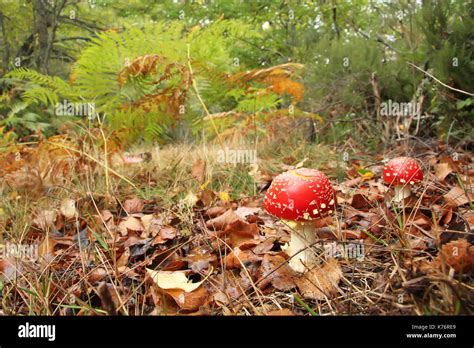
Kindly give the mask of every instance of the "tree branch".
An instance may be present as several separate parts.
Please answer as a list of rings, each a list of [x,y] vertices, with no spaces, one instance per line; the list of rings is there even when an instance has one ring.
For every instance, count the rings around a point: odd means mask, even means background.
[[[102,28],[92,23],[90,23],[77,19],[72,19],[68,17],[64,16],[60,16],[59,19],[60,22],[80,27],[89,31],[92,32],[104,30],[104,28]]]
[[[87,37],[78,36],[74,37],[68,37],[56,39],[54,42],[61,42],[65,41],[78,40],[91,41],[91,38]]]
[[[467,92],[450,86],[444,83],[435,77],[431,74],[427,72],[410,62],[407,62],[409,65],[417,69],[433,79],[434,80],[443,86],[451,90],[464,94],[471,96],[474,96],[474,93]]]
[[[62,1],[59,6],[54,5],[53,9],[53,13],[51,26],[52,26],[51,30],[51,34],[49,38],[48,43],[46,54],[45,61],[46,66],[49,67],[49,59],[52,51],[52,47],[55,40],[56,31],[58,27],[59,23],[58,22],[58,18],[60,15],[63,9],[66,5],[67,4],[67,0],[62,0]]]

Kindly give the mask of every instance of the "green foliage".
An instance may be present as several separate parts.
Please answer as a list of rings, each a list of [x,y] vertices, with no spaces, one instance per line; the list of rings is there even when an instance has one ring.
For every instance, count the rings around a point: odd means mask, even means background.
[[[171,141],[170,132],[173,119],[164,113],[156,112],[148,112],[132,110],[117,110],[111,118],[105,118],[112,130],[116,130],[120,138],[130,143],[135,141],[144,140],[148,142],[158,141],[159,142]]]
[[[6,113],[6,116],[0,120],[0,126],[6,126],[10,129],[15,129],[14,134],[18,136],[27,134],[38,130],[42,132],[51,132],[52,128],[55,105],[65,99],[72,103],[82,99],[72,87],[61,78],[42,74],[32,69],[26,68],[19,68],[9,72],[2,81],[8,86],[20,92],[20,97],[8,101],[0,110]]]
[[[24,102],[20,102],[13,105],[10,111],[7,116],[2,122],[1,124],[16,129],[22,127],[34,132],[37,128],[46,129],[49,125],[48,123],[40,122],[40,116],[34,112],[27,112],[28,104]],[[17,116],[21,113],[22,115],[21,117]]]
[[[204,110],[192,87],[184,82],[189,59],[192,66],[194,82],[210,113],[236,111],[240,116],[215,120],[219,131],[249,126],[249,115],[253,125],[262,128],[269,119],[261,115],[285,109],[290,104],[287,96],[258,93],[262,86],[252,82],[246,86],[230,84],[228,77],[235,73],[293,62],[304,63],[305,99],[297,106],[307,114],[316,111],[329,121],[321,127],[327,134],[318,134],[318,139],[345,138],[361,127],[367,130],[366,135],[373,143],[383,125],[373,122],[376,104],[371,77],[375,74],[381,99],[402,102],[415,101],[423,80],[424,111],[431,116],[422,123],[424,135],[461,139],[471,136],[463,125],[472,123],[472,106],[467,95],[449,91],[406,63],[412,63],[428,71],[448,85],[471,92],[474,84],[473,36],[474,6],[472,2],[455,0],[380,2],[367,1],[345,2],[311,0],[302,2],[280,1],[167,1],[151,2],[146,0],[114,1],[102,0],[68,3],[63,10],[53,46],[51,61],[51,77],[34,71],[37,46],[31,1],[20,0],[16,2],[7,1],[0,10],[7,19],[4,23],[6,31],[0,34],[0,67],[4,72],[13,69],[13,58],[21,58],[22,68],[11,71],[3,78],[0,111],[0,124],[12,128],[21,135],[39,127],[45,129],[45,123],[57,124],[52,107],[63,100],[82,103],[94,103],[97,111],[103,115],[113,130],[129,136],[129,140],[166,141],[204,133],[208,136],[214,136],[213,125],[203,120]],[[128,74],[122,84],[118,77],[135,59],[148,55],[157,55],[161,60],[152,71],[136,75]],[[176,99],[170,101],[175,90],[184,94],[183,112],[176,113]],[[82,20],[74,22],[67,20],[71,11]],[[351,123],[352,113],[359,122]]]
[[[241,112],[245,112],[249,114],[262,111],[266,111],[276,109],[281,102],[281,98],[273,93],[268,93],[268,94],[260,96],[255,95],[251,95],[241,99],[235,109],[237,111]]]
[[[468,1],[440,2],[428,1],[423,5],[418,22],[420,27],[426,39],[425,44],[426,53],[425,58],[432,73],[439,79],[458,89],[473,92],[474,80],[474,62],[473,55],[474,49],[473,45],[474,35],[472,29],[474,25],[474,4]],[[434,93],[430,111],[434,113],[437,117],[434,124],[440,136],[445,139],[472,139],[474,135],[472,130],[474,125],[474,109],[472,105],[472,98],[464,94],[448,91],[443,87],[437,85]]]
[[[334,41],[327,38],[320,41],[314,48],[314,61],[307,66],[307,81],[306,88],[312,97],[310,100],[325,100],[325,98],[331,98],[330,103],[343,103],[357,109],[362,108],[366,97],[370,94],[371,87],[370,82],[371,72],[384,71],[382,61],[382,54],[377,45],[377,43],[368,41],[363,38],[353,37],[347,40]],[[327,91],[333,91],[329,95]],[[391,80],[390,76],[386,76]],[[390,84],[388,80],[386,84]]]
[[[124,115],[119,110],[121,105],[134,102],[145,96],[154,92],[150,88],[152,80],[158,76],[163,76],[168,65],[176,62],[187,69],[189,53],[198,89],[206,103],[218,109],[225,107],[228,102],[225,95],[227,88],[223,80],[226,73],[231,73],[234,69],[229,51],[230,44],[236,37],[250,35],[247,26],[242,23],[231,21],[220,21],[208,27],[186,32],[181,22],[149,24],[142,29],[130,28],[122,34],[112,32],[101,34],[83,53],[77,64],[77,87],[86,98],[93,98],[98,111],[106,112],[113,128],[120,125]],[[148,54],[155,54],[164,58],[164,63],[158,66],[155,74],[146,78],[129,80],[122,89],[118,82],[117,73],[126,68],[126,64],[136,58]],[[135,117],[143,121],[144,140],[161,139],[169,131],[173,122],[170,115],[159,109],[153,113],[135,110]],[[185,114],[180,116],[191,124],[204,113],[197,99],[190,95],[184,108]],[[181,80],[172,78],[166,80],[166,87],[180,87]],[[143,129],[135,124],[137,130]],[[117,74],[110,74],[113,70]],[[164,86],[157,86],[158,90]]]
[[[181,21],[169,22],[149,23],[140,28],[131,25],[121,33],[110,31],[99,33],[82,52],[73,69],[74,84],[70,85],[58,77],[47,76],[27,68],[16,69],[8,74],[22,89],[22,100],[29,105],[34,104],[46,106],[53,106],[64,99],[70,102],[94,103],[96,112],[105,114],[113,130],[122,130],[127,129],[131,139],[136,139],[140,133],[148,141],[164,138],[173,125],[173,115],[167,114],[162,105],[158,105],[151,111],[134,107],[127,112],[124,107],[140,101],[143,98],[166,88],[181,88],[182,81],[177,73],[168,77],[160,84],[153,84],[157,77],[165,76],[173,64],[179,64],[184,69],[188,69],[188,59],[191,62],[197,86],[203,99],[214,108],[221,110],[233,102],[225,95],[229,88],[225,81],[225,76],[235,71],[236,67],[232,64],[231,47],[234,40],[239,37],[256,36],[244,22],[222,20],[204,28],[194,28],[188,32]],[[119,83],[119,74],[137,58],[146,55],[158,55],[161,59],[154,74],[128,78],[125,86]],[[186,111],[182,118],[192,123],[203,114],[202,107],[195,97],[188,97],[187,104],[183,106]]]
[[[123,33],[111,32],[100,33],[82,53],[78,60],[74,71],[77,77],[76,87],[84,99],[94,101],[99,112],[111,112],[127,102],[133,101],[133,94],[126,90],[121,88],[118,82],[118,73],[137,57],[152,54],[156,54],[165,58],[168,63],[175,62],[183,65],[187,64],[188,45],[190,45],[190,53],[196,76],[200,81],[200,85],[203,97],[221,98],[219,85],[213,77],[216,73],[221,75],[232,71],[232,62],[228,52],[228,46],[235,37],[248,35],[249,30],[243,23],[228,21],[220,21],[205,29],[186,32],[183,23],[179,22],[146,24],[142,29],[135,27],[129,27]],[[145,79],[141,81],[135,81],[144,94],[147,92],[145,88],[149,80]],[[164,72],[165,65],[160,65],[157,75]],[[213,102],[218,100],[209,100]]]
[[[74,91],[71,86],[59,77],[45,75],[31,69],[25,68],[19,68],[12,71],[5,76],[17,82],[22,90],[22,99],[28,104],[41,104],[46,106],[57,104],[62,99],[67,99],[71,101],[79,99],[80,95]]]
[[[435,76],[449,85],[472,92],[474,65],[472,57],[473,20],[472,15],[474,8],[473,3],[458,1],[427,1],[420,4],[409,2],[370,4],[362,4],[350,10],[355,16],[344,18],[347,26],[341,25],[340,37],[335,39],[331,32],[326,32],[309,53],[307,59],[306,89],[310,91],[310,97],[304,100],[314,109],[324,109],[323,114],[335,113],[339,119],[350,113],[356,113],[358,118],[367,118],[368,126],[375,129],[380,128],[380,124],[369,123],[374,114],[375,98],[370,76],[374,73],[382,102],[389,100],[400,102],[407,102],[418,99],[418,91],[422,82],[426,77],[423,73],[409,66],[408,62],[428,70]],[[450,134],[462,138],[468,135],[463,128],[455,130],[465,122],[472,122],[472,118],[466,110],[460,111],[452,100],[464,100],[468,96],[450,91],[433,81],[428,81],[422,91],[425,96],[424,111],[435,117],[422,122],[424,135],[431,136],[435,134],[445,136],[453,124]],[[333,133],[335,127],[342,128],[335,133],[344,133],[347,128],[347,122],[337,123],[331,127]],[[345,10],[337,6],[341,16],[345,16]],[[371,137],[374,132],[368,132]]]

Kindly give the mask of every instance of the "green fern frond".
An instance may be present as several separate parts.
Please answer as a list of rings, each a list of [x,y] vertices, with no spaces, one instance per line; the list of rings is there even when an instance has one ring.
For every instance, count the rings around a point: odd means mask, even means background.
[[[150,142],[154,140],[159,139],[163,136],[164,132],[164,128],[157,123],[148,123],[145,128],[144,131],[144,137],[145,141]]]
[[[8,73],[6,77],[19,80],[24,82],[22,97],[29,104],[36,104],[53,105],[58,103],[59,99],[64,98],[72,102],[78,99],[78,95],[74,91],[71,86],[60,78],[55,76],[50,76],[42,74],[34,70],[26,68],[18,68]]]
[[[17,102],[19,103],[15,103],[11,108],[7,116],[7,119],[15,117],[18,113],[24,110],[28,107],[29,104],[25,102]]]

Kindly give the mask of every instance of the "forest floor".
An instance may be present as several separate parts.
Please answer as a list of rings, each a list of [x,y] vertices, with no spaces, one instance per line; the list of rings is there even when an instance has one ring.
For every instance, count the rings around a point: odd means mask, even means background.
[[[340,159],[341,149],[312,144],[292,145],[284,150],[271,146],[259,148],[257,164],[222,163],[219,159],[219,147],[207,145],[136,148],[125,154],[117,151],[108,161],[103,154],[116,151],[112,146],[96,146],[84,140],[71,141],[67,136],[58,136],[30,145],[16,146],[0,155],[0,226],[4,256],[0,261],[1,314],[10,315],[288,315],[439,315],[472,314],[474,310],[474,214],[473,209],[474,154],[436,142],[398,147],[389,152],[375,155],[353,150],[345,162]],[[263,210],[263,197],[273,177],[283,171],[299,167],[318,168],[329,176],[337,192],[337,210],[334,215],[314,222],[319,242],[310,249],[318,256],[319,264],[303,274],[297,274],[289,268],[284,246],[289,240],[291,227]],[[382,181],[383,160],[409,154],[422,164],[425,179],[413,188],[415,193],[400,206],[392,202],[392,189]],[[25,249],[24,245],[34,245],[37,249]]]

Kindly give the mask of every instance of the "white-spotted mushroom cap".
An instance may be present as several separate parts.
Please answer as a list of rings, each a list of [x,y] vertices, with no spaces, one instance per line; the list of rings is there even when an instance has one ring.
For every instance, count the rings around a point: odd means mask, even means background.
[[[290,170],[275,177],[265,196],[264,202],[265,210],[274,216],[287,220],[296,221],[313,220],[330,214],[335,211],[336,203],[336,198],[334,190],[330,182],[324,173],[314,169],[302,168]]]
[[[385,183],[393,185],[412,185],[423,180],[423,174],[421,168],[416,160],[408,157],[399,157],[391,160],[389,162],[384,168],[383,174]]]

